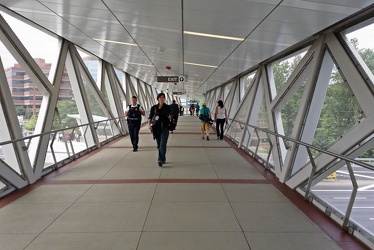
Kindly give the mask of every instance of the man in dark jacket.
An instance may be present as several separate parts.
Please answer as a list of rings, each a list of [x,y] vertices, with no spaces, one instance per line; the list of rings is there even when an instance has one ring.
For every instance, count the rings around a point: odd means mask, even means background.
[[[171,105],[170,106],[170,113],[172,117],[173,120],[174,118],[175,125],[176,127],[178,119],[179,107],[175,100],[173,100]]]

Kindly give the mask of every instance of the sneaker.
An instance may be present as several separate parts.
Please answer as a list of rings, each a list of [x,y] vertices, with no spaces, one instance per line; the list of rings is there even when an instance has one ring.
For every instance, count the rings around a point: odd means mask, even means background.
[[[221,137],[217,137],[217,140],[221,139],[219,138]]]
[[[209,136],[207,136],[207,141],[209,141]]]
[[[203,139],[204,139],[204,135],[203,137],[200,138]]]
[[[160,160],[158,163],[159,168],[160,167],[162,167],[162,163],[163,164]]]

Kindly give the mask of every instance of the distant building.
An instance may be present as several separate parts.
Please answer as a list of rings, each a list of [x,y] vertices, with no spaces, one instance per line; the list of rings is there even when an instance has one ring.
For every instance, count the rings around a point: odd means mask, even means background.
[[[25,111],[28,110],[32,112],[32,115],[36,115],[40,107],[43,97],[42,93],[38,89],[27,74],[19,64],[14,64],[14,66],[6,69],[5,70],[6,75],[15,107],[19,106],[23,107]],[[65,68],[63,75],[61,87],[60,86],[59,100],[68,100],[72,99],[72,95],[71,86],[68,75]],[[51,67],[51,63],[46,63],[44,59],[38,58],[34,58],[35,61],[46,76],[48,77]]]

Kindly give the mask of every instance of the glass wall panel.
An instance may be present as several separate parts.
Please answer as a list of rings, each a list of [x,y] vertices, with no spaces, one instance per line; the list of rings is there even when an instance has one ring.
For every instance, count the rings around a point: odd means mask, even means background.
[[[312,193],[314,194],[327,203],[329,207],[332,207],[341,213],[345,215],[352,192],[353,187],[351,178],[346,164],[344,162],[341,168],[320,182],[312,188]],[[350,219],[373,234],[374,228],[372,210],[374,207],[374,199],[371,198],[372,196],[374,184],[373,171],[365,168],[358,165],[352,164],[352,169],[358,185],[358,189],[353,206]],[[360,160],[374,166],[374,161],[372,157]],[[372,148],[362,155],[372,154],[374,148]]]
[[[243,123],[247,123],[247,119],[249,111],[248,107],[252,106],[251,105],[252,100],[249,99],[251,98],[247,98],[243,100],[243,103],[241,103],[239,109],[234,118],[234,120],[239,121]]]
[[[2,15],[19,39],[35,61],[39,64],[40,59],[41,60],[48,64],[56,63],[57,61],[60,46],[57,37],[48,34],[21,21],[0,11]],[[45,74],[48,76],[49,70],[50,68],[44,70],[42,67],[43,72],[46,70]],[[6,67],[12,66],[8,63]],[[15,61],[11,62],[15,64]]]
[[[374,226],[372,212],[374,207],[374,199],[371,198],[374,191],[374,172],[372,169],[368,169],[358,165],[352,164],[353,171],[358,184],[358,189],[354,205],[352,210],[351,219],[370,232],[374,235]],[[374,167],[374,147],[373,147],[364,153],[359,156],[356,160],[370,165]],[[347,172],[343,167],[340,171],[340,175],[347,175]]]
[[[116,68],[114,68],[116,75],[118,79],[122,86],[123,86],[124,78],[124,72]],[[125,88],[124,89],[125,91]]]
[[[311,190],[313,194],[317,196],[336,210],[344,214],[345,214],[352,191],[352,183],[349,177],[348,173],[346,166],[345,166],[336,172],[336,177],[332,178],[328,177],[314,186]]]
[[[2,161],[19,174],[23,174],[22,173],[13,145],[13,144],[8,144],[0,146],[0,160]],[[9,128],[5,119],[5,116],[3,110],[3,100],[0,100],[0,141],[3,142],[8,141],[12,139],[10,135]],[[27,136],[26,132],[24,135]],[[22,124],[19,125],[22,126]]]
[[[91,77],[93,78],[97,85],[99,89],[101,88],[100,84],[98,81],[98,76],[100,68],[99,67],[99,59],[95,56],[94,56],[89,53],[78,48],[77,49],[79,54],[82,59],[83,63],[84,63],[90,73]]]
[[[366,73],[373,75],[374,73],[374,18],[370,19],[366,21],[348,29],[341,32],[341,33],[352,45],[350,47],[357,51],[359,55],[366,64],[367,68],[365,66]]]
[[[223,101],[225,102],[230,91],[233,84],[233,82],[232,82],[230,83],[229,83],[224,86],[224,95],[223,99],[224,99]]]
[[[274,82],[276,91],[276,93],[271,93],[274,98],[277,94],[282,88],[292,74],[295,69],[306,53],[305,49],[289,57],[284,58],[280,61],[276,62],[271,65],[274,78]]]
[[[292,132],[297,114],[301,98],[304,91],[305,86],[304,83],[288,101],[286,105],[282,108],[281,112],[282,122],[284,130],[284,135],[288,137],[292,137]]]
[[[60,87],[56,110],[53,121],[52,130],[61,130],[56,132],[54,142],[50,141],[47,152],[47,156],[45,162],[45,168],[53,164],[69,157],[73,152],[76,153],[80,152],[86,149],[87,147],[85,140],[86,127],[73,128],[82,124],[81,114],[79,113],[75,97],[74,96],[68,73],[65,66],[64,69],[63,78]]]
[[[14,105],[20,128],[23,138],[34,134],[34,132],[40,107],[44,96],[39,90],[22,67],[10,54],[6,47],[1,42],[1,58],[5,55],[4,70],[13,104]],[[18,173],[21,174],[21,170],[12,144],[0,146],[0,156],[6,164],[7,164]],[[3,106],[4,100],[1,100],[1,108],[0,112],[1,126],[0,141],[7,141],[12,139],[9,133],[9,129],[3,113]],[[51,64],[45,63],[44,59],[36,59],[37,64],[43,70],[44,74],[48,74],[51,66]],[[28,148],[28,154],[34,156],[37,150],[36,144],[32,142],[32,146]],[[28,139],[25,143],[26,145],[29,141]],[[36,138],[32,139],[35,142]]]
[[[139,93],[138,88],[137,79],[135,78],[136,77],[130,76],[132,86],[133,86],[136,92],[136,93],[133,94],[136,95]]]
[[[4,70],[6,70],[12,67],[14,67],[14,64],[18,63],[17,62],[15,58],[12,55],[1,41],[0,42],[0,54]]]
[[[245,126],[239,122],[233,121],[229,126],[228,131],[227,129],[226,135],[227,135],[232,138],[234,142],[238,143],[243,135],[244,130]]]
[[[257,142],[252,140],[254,139],[252,138],[250,146],[253,147],[250,149],[254,152],[256,150],[253,146],[258,144],[259,146],[257,150],[257,155],[263,159],[266,160],[269,153],[270,147],[268,135],[264,132],[259,130],[258,135]],[[268,116],[265,97],[264,95],[261,106],[255,126],[260,128],[263,129],[268,129],[269,127]]]
[[[257,72],[258,71],[254,71],[247,75],[240,78],[240,82],[242,83],[241,100],[244,96],[244,95],[250,87],[252,85],[254,77]]]
[[[331,144],[338,139],[355,125],[361,121],[365,116],[357,102],[351,90],[338,71],[335,66],[330,78],[330,80],[320,119],[318,125],[315,137],[314,138],[313,145],[324,148]]]

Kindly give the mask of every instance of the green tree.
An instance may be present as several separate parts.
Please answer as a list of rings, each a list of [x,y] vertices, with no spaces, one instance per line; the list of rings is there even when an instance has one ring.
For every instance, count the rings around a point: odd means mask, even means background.
[[[105,116],[105,115],[103,111],[96,100],[96,99],[92,93],[90,89],[87,85],[87,83],[84,83],[85,91],[86,92],[90,108],[92,115]]]
[[[330,82],[329,89],[327,90],[326,97],[321,115],[321,120],[313,144],[320,147],[326,147],[336,140],[350,129],[355,124],[361,119],[362,113],[361,109],[358,105],[356,100],[349,87],[344,81],[339,71],[336,68],[332,74]],[[361,56],[372,72],[374,68],[374,52],[370,49],[363,49],[358,51]],[[358,39],[352,39],[351,42],[356,49],[358,49]]]
[[[33,131],[34,130],[36,126],[37,118],[36,116],[32,116],[28,121],[23,124],[23,128],[29,131]]]
[[[76,120],[67,116],[69,114],[78,114],[78,110],[76,104],[74,100],[62,100],[57,103],[57,106],[61,120],[62,126],[66,127],[66,126],[70,127],[75,126],[77,125]],[[53,127],[53,129],[57,129],[61,128],[60,124],[58,121],[57,117],[56,116],[55,121]]]
[[[287,136],[291,136],[294,125],[295,120],[298,110],[300,100],[304,89],[304,85],[302,85],[289,100],[283,108],[281,112],[283,128],[284,128],[284,134]],[[287,80],[295,69],[299,63],[302,58],[300,54],[291,61],[289,60],[278,63],[272,65],[273,74],[277,92],[283,87]]]
[[[374,73],[374,51],[370,49],[366,48],[362,49],[361,49],[358,51],[361,57],[366,64],[370,70],[373,75]],[[366,158],[374,158],[374,148],[372,148],[362,155],[359,157]]]
[[[15,106],[16,112],[16,113],[18,116],[22,116],[26,114],[24,106]]]
[[[363,49],[359,50],[359,53],[362,58],[372,73],[374,73],[374,51],[370,49]]]
[[[253,80],[253,76],[251,75],[252,76],[248,76],[243,78],[244,90],[244,94],[250,86]]]

